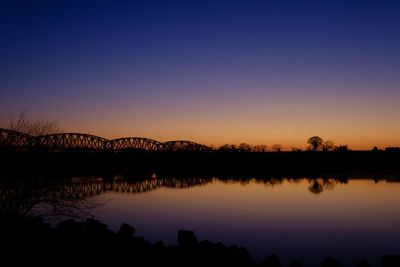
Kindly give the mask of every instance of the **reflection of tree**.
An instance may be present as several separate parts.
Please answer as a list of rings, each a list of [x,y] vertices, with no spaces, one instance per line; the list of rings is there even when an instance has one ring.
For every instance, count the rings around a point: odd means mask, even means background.
[[[59,216],[62,217],[77,217],[88,216],[92,210],[101,203],[83,194],[77,194],[75,190],[71,190],[71,185],[68,186],[61,182],[56,180],[49,182],[38,181],[37,179],[21,179],[13,177],[13,178],[0,179],[0,216],[19,215]]]
[[[324,182],[324,186],[326,190],[333,190],[335,185],[336,184],[340,182],[338,181],[336,181],[332,179],[325,179],[323,180]]]
[[[318,194],[322,193],[324,189],[323,190],[323,186],[319,184],[319,183],[315,178],[312,182],[312,184],[309,188],[309,191],[314,194]]]
[[[337,183],[341,183],[342,182],[338,179],[334,179],[324,178],[320,179],[314,178],[315,179],[310,179],[311,186],[308,188],[310,192],[314,194],[318,194],[322,193],[325,189],[328,190],[332,190]]]

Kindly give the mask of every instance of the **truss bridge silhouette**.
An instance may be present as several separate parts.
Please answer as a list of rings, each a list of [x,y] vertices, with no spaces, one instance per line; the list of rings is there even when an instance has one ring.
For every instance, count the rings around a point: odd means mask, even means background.
[[[174,151],[192,151],[196,152],[203,151],[210,151],[209,147],[191,141],[181,140],[162,142],[148,138],[136,137],[128,137],[109,140],[98,136],[88,134],[76,133],[60,133],[38,136],[34,136],[12,130],[0,128],[0,148],[11,148],[23,150],[32,150],[65,151],[75,150],[96,152],[105,151],[119,152],[140,151]]]

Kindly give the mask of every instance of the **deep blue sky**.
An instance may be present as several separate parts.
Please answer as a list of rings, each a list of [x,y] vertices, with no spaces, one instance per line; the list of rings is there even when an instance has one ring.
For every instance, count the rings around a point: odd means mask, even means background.
[[[25,108],[33,118],[57,119],[64,130],[87,132],[107,137],[128,136],[147,136],[163,140],[183,138],[210,144],[235,143],[243,142],[272,144],[279,143],[289,146],[299,146],[308,136],[316,134],[338,142],[351,143],[362,149],[374,145],[400,145],[399,107],[400,93],[400,1],[392,1],[16,1],[0,1],[0,122],[6,126],[9,115]]]

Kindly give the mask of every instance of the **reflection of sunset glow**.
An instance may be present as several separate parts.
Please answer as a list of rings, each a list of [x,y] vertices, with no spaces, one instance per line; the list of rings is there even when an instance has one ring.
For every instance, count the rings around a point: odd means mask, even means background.
[[[163,187],[146,193],[136,194],[109,192],[105,196],[110,200],[105,207],[101,219],[117,229],[122,221],[129,223],[136,227],[138,233],[155,241],[161,239],[171,244],[176,244],[176,230],[181,229],[193,229],[200,240],[223,241],[228,245],[233,243],[247,247],[252,255],[258,259],[273,251],[286,261],[302,259],[305,265],[309,257],[321,263],[320,255],[329,255],[339,259],[349,257],[358,260],[363,257],[374,263],[384,253],[395,253],[400,235],[398,228],[400,217],[398,212],[400,183],[391,183],[384,181],[376,183],[372,180],[350,180],[346,183],[340,183],[332,179],[325,185],[322,194],[313,194],[308,190],[313,180],[305,179],[292,179],[271,183],[252,180],[248,182],[225,182],[216,180],[203,186],[196,186],[185,189],[179,189]],[[323,184],[323,179],[317,179],[318,183]]]

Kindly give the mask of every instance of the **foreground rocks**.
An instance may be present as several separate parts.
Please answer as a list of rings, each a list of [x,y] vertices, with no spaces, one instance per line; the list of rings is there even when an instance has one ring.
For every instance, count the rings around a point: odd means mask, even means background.
[[[274,254],[267,257],[258,264],[253,260],[245,248],[234,245],[226,246],[222,243],[214,243],[206,240],[199,242],[193,231],[183,230],[178,231],[178,246],[165,246],[162,241],[151,243],[140,237],[134,236],[135,230],[131,225],[123,224],[117,234],[108,229],[107,225],[93,219],[88,219],[83,222],[78,222],[72,219],[61,222],[54,229],[39,218],[14,217],[12,218],[0,218],[0,230],[2,247],[0,253],[3,264],[8,261],[12,261],[12,266],[24,265],[29,266],[35,265],[42,266],[69,265],[89,265],[93,266],[99,264],[116,266],[245,266],[282,267],[279,258]],[[382,257],[382,267],[400,266],[400,255],[390,255]],[[325,267],[338,267],[342,266],[337,260],[328,257],[320,266]],[[365,267],[372,266],[362,260],[356,267]],[[302,267],[302,263],[294,262],[289,267]]]

